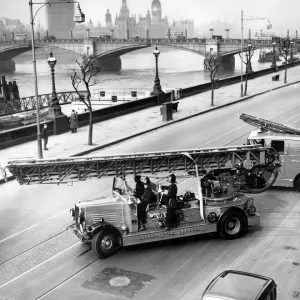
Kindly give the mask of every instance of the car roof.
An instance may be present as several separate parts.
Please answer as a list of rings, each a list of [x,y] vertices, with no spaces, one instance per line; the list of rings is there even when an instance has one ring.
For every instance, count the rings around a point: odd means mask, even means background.
[[[244,272],[238,271],[228,270],[223,272],[214,280],[210,284],[206,291],[208,295],[219,295],[224,297],[224,299],[238,299],[253,300],[257,299],[257,297],[268,283],[273,281],[272,279],[260,275]]]

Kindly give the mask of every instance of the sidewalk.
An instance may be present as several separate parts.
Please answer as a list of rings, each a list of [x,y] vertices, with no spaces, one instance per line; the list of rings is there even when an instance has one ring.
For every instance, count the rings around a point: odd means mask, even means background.
[[[173,120],[168,122],[163,122],[160,113],[160,109],[158,106],[143,110],[102,122],[94,124],[93,135],[93,146],[87,146],[88,134],[88,126],[78,128],[78,132],[75,135],[70,132],[55,136],[50,136],[48,143],[48,151],[43,151],[43,158],[57,158],[71,156],[81,153],[81,155],[94,149],[104,148],[106,145],[115,143],[121,140],[125,140],[133,136],[165,126],[214,109],[248,99],[256,95],[300,81],[300,66],[288,69],[287,74],[287,79],[288,83],[284,85],[284,70],[276,73],[280,75],[280,81],[271,81],[274,74],[270,74],[248,81],[248,96],[240,98],[240,83],[235,84],[220,88],[215,90],[215,106],[210,106],[211,92],[209,91],[179,100],[178,112],[173,113]],[[8,161],[17,158],[38,157],[36,140],[5,149],[0,150],[0,166],[5,167]],[[0,184],[2,180],[3,176],[0,168]]]

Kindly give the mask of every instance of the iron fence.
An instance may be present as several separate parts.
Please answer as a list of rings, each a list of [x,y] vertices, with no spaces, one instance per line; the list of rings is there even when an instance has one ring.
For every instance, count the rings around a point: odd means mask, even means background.
[[[13,114],[31,111],[36,109],[36,105],[35,96],[30,96],[26,97],[22,97],[21,99],[1,101],[0,104],[0,116],[8,115]],[[74,101],[79,97],[75,91],[69,91],[67,92],[57,93],[57,97],[60,105],[64,105],[69,104]],[[40,109],[50,107],[52,94],[51,93],[39,95],[39,101]],[[80,93],[85,93],[84,91],[80,91]]]

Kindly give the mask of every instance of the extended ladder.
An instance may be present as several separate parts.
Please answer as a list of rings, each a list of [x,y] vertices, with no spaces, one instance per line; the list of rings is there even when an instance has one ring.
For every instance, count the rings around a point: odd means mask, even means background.
[[[249,124],[261,129],[261,130],[266,131],[270,131],[276,133],[280,133],[296,135],[300,135],[300,129],[294,128],[290,126],[283,125],[275,122],[270,121],[260,118],[249,115],[242,113],[244,114],[239,115],[238,118]]]
[[[196,170],[196,165],[199,172],[207,173],[217,169],[221,172],[232,170],[247,170],[250,172],[257,168],[261,170],[267,169],[271,173],[280,166],[278,154],[271,148],[263,147],[256,145],[230,147],[194,149],[173,151],[136,153],[128,154],[99,156],[95,157],[77,157],[56,159],[26,160],[17,160],[8,162],[7,168],[17,179],[20,184],[59,183],[65,183],[73,181],[81,181],[93,178],[100,178],[104,176],[124,176],[130,174],[137,174],[150,173],[183,171],[189,174],[195,174]]]

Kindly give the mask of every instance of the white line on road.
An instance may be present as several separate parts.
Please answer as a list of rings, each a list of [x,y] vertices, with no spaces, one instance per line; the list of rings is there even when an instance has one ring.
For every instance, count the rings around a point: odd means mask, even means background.
[[[1,243],[13,237],[18,235],[31,229],[42,223],[52,219],[65,212],[69,210],[70,209],[67,209],[63,211],[48,218],[27,228],[10,236],[5,238],[1,240],[0,239],[0,243]]]
[[[198,148],[203,147],[203,146],[208,144],[219,139],[220,138],[229,134],[238,130],[244,127],[249,125],[247,124],[243,124],[245,125],[240,126],[237,128],[235,128],[221,135],[220,135],[213,139],[205,143],[200,145],[199,147],[198,145]],[[270,115],[276,111],[282,109],[283,107],[287,107],[288,105],[284,104],[285,105],[280,106],[275,109],[264,115],[262,116],[265,117],[266,117]],[[290,102],[289,105],[291,104],[292,104],[297,101],[298,101],[298,99],[293,102]]]

